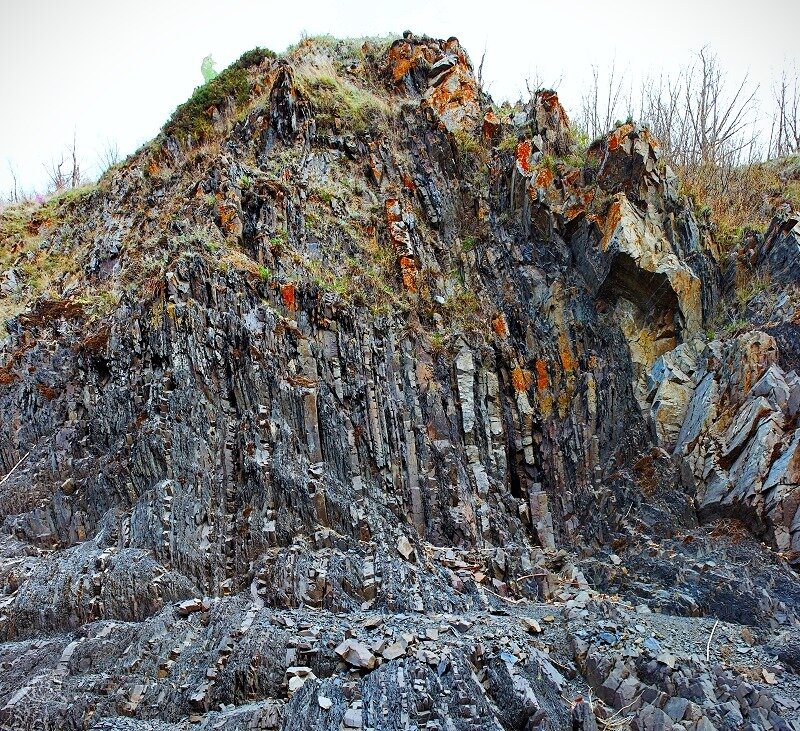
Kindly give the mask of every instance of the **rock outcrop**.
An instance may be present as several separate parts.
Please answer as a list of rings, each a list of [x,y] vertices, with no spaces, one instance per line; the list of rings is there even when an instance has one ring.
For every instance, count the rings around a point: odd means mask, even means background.
[[[609,728],[625,716],[635,728],[800,728],[796,675],[769,652],[770,642],[796,625],[800,581],[781,557],[742,533],[748,567],[732,574],[706,565],[691,547],[737,551],[710,521],[736,519],[792,561],[800,549],[795,417],[800,406],[800,379],[781,362],[779,339],[759,330],[709,343],[704,330],[725,295],[717,248],[684,199],[648,130],[623,124],[581,153],[556,93],[540,90],[525,106],[492,108],[460,43],[406,35],[387,48],[308,39],[280,59],[254,51],[224,73],[221,99],[181,107],[160,136],[89,190],[18,212],[8,246],[22,254],[2,276],[1,293],[19,306],[0,349],[0,587],[0,721],[5,728],[178,729]],[[747,645],[748,681],[727,652],[704,646],[715,615],[732,638],[745,620],[730,607],[735,593],[765,625]],[[792,231],[784,224],[769,237],[762,259],[787,278]],[[22,256],[71,263],[46,286],[22,278]]]

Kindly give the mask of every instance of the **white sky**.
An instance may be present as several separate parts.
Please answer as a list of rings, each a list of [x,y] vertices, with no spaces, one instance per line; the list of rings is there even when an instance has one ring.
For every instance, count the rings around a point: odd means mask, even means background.
[[[281,51],[307,34],[330,33],[339,37],[400,33],[406,29],[438,37],[457,36],[477,64],[485,47],[484,78],[495,101],[519,98],[529,76],[557,86],[567,110],[576,112],[593,63],[607,68],[613,61],[633,79],[648,73],[677,69],[705,44],[716,52],[733,81],[748,73],[767,97],[772,76],[800,59],[800,0],[667,0],[631,3],[620,0],[529,0],[519,3],[508,0],[406,0],[391,2],[357,0],[0,0],[0,199],[12,186],[7,164],[11,162],[24,189],[46,187],[45,164],[58,156],[76,133],[78,152],[90,173],[108,140],[115,141],[124,157],[154,136],[171,112],[202,80],[199,63],[210,52],[219,71],[255,45]]]

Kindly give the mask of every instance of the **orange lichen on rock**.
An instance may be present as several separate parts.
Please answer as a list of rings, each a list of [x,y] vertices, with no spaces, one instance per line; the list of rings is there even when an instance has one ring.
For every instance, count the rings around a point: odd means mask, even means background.
[[[608,210],[603,222],[602,229],[604,233],[601,242],[600,247],[602,251],[606,251],[610,241],[614,234],[621,219],[621,201],[618,195]]]
[[[296,291],[294,283],[285,283],[280,286],[280,295],[284,306],[293,311],[295,311],[297,307],[296,300]]]
[[[368,144],[369,154],[368,158],[370,171],[374,181],[380,187],[384,173],[383,165],[378,156],[378,144],[374,141],[370,141]]]
[[[51,401],[58,395],[58,391],[55,389],[44,384],[39,383],[36,386],[39,392],[46,400]]]
[[[19,378],[16,374],[5,368],[0,368],[0,385],[7,385],[15,381]]]
[[[554,174],[549,168],[545,167],[540,170],[537,174],[536,181],[536,186],[539,188],[546,188],[550,186],[554,180]]]
[[[402,220],[402,213],[399,201],[395,198],[390,197],[385,200],[385,210],[387,221],[390,227],[394,224],[400,223]]]
[[[506,320],[504,315],[501,313],[492,320],[492,327],[495,333],[500,336],[504,337],[508,335],[508,328]]]
[[[546,363],[542,360],[538,359],[535,361],[536,381],[537,390],[542,391],[549,387],[549,377]]]
[[[406,289],[412,292],[416,292],[416,278],[418,271],[409,231],[403,219],[400,201],[395,198],[387,198],[385,202],[385,212],[390,236],[399,263],[403,284]]]
[[[222,229],[227,233],[233,233],[235,230],[235,220],[237,216],[237,211],[234,206],[220,202],[219,207],[220,224]]]
[[[485,114],[482,127],[482,133],[485,140],[490,140],[494,138],[499,131],[501,125],[500,120],[494,112],[490,110]]]
[[[412,43],[406,40],[398,40],[388,50],[386,59],[388,68],[395,83],[400,82],[406,74],[422,60],[430,64],[435,60],[435,52],[425,44],[419,43]]]
[[[617,128],[609,135],[608,142],[608,147],[609,151],[614,151],[621,145],[623,140],[634,128],[632,124],[623,124]]]
[[[458,52],[458,62],[438,77],[435,84],[428,89],[424,99],[436,113],[444,127],[451,132],[469,127],[474,130],[477,126],[480,110],[477,85],[463,50]]]
[[[401,256],[399,260],[403,284],[406,289],[412,292],[417,292],[416,281],[417,272],[418,272],[414,258],[410,256]]]
[[[548,112],[555,113],[558,117],[562,125],[569,127],[569,120],[563,107],[560,103],[557,92],[544,90],[539,92],[539,97],[541,100],[542,104]]]
[[[520,392],[524,392],[528,390],[533,382],[533,378],[531,372],[518,366],[513,369],[511,376],[512,378],[512,383],[516,391]]]
[[[566,221],[570,221],[574,219],[579,215],[585,210],[584,206],[579,204],[575,204],[567,207],[564,211],[564,217]]]
[[[526,139],[519,142],[516,148],[515,157],[518,168],[522,174],[529,174],[531,170],[530,160],[531,150],[531,141]]]

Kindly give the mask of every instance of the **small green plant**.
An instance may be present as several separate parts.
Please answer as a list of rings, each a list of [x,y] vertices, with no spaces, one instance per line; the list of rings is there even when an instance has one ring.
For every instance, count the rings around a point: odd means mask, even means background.
[[[103,290],[98,292],[91,292],[85,293],[76,298],[76,302],[83,306],[85,312],[92,318],[101,318],[106,316],[112,312],[120,302],[120,293],[109,290]]]
[[[518,135],[507,130],[503,135],[497,146],[498,150],[506,152],[505,151],[515,152],[519,141]]]
[[[451,134],[458,153],[458,160],[460,164],[466,167],[471,167],[477,164],[479,165],[487,162],[487,151],[476,138],[476,137],[465,130],[458,129]]]
[[[739,318],[730,321],[725,325],[724,330],[725,334],[730,335],[735,333],[741,330],[748,328],[750,324],[747,320]]]
[[[252,179],[248,175],[244,174],[239,176],[237,180],[237,185],[242,191],[247,190],[251,187],[252,183]]]
[[[465,235],[462,240],[462,251],[466,253],[473,250],[475,247],[477,242],[475,237],[471,235]]]
[[[330,188],[324,187],[320,187],[314,191],[319,200],[329,206],[335,197],[336,197],[334,192]]]
[[[257,47],[246,52],[228,68],[241,69],[249,69],[257,66],[267,59],[271,60],[277,58],[275,52],[263,47]]]
[[[262,265],[258,265],[258,274],[261,280],[266,281],[270,281],[272,277],[272,273],[270,269]]]
[[[186,250],[199,246],[210,252],[218,252],[221,247],[221,243],[206,229],[200,227],[196,227],[177,237],[176,242],[179,248]]]
[[[749,275],[745,273],[737,277],[734,289],[735,298],[740,312],[744,312],[750,301],[757,295],[765,291],[770,287],[771,281],[768,273],[764,273]]]
[[[68,189],[58,193],[49,198],[42,206],[42,215],[46,217],[56,215],[56,210],[82,200],[98,190],[97,183],[88,183],[83,185]]]
[[[430,341],[431,347],[434,353],[442,353],[445,349],[445,337],[443,333],[437,331],[430,334]]]
[[[391,34],[383,36],[369,36],[341,39],[328,34],[311,36],[304,36],[300,43],[289,46],[286,51],[286,55],[291,54],[304,44],[313,44],[329,51],[337,58],[350,60],[354,59],[363,60],[369,56],[380,57],[401,34]]]
[[[286,234],[283,230],[270,237],[269,247],[273,255],[278,258],[285,252],[288,239]]]
[[[583,153],[589,148],[591,140],[587,132],[579,126],[571,125],[570,130],[571,135],[575,141],[578,150]]]
[[[585,149],[583,152],[579,152],[571,153],[564,158],[564,162],[571,167],[578,168],[582,167],[586,164],[586,160]]]

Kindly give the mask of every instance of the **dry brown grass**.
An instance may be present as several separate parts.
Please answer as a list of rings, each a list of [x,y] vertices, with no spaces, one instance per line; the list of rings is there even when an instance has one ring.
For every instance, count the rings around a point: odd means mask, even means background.
[[[785,203],[795,210],[800,209],[800,161],[796,158],[758,163],[731,168],[708,163],[677,168],[676,172],[682,181],[682,191],[693,198],[701,215],[708,215],[716,228],[716,238],[724,250],[740,242],[745,229],[750,228],[764,231],[778,207]]]

